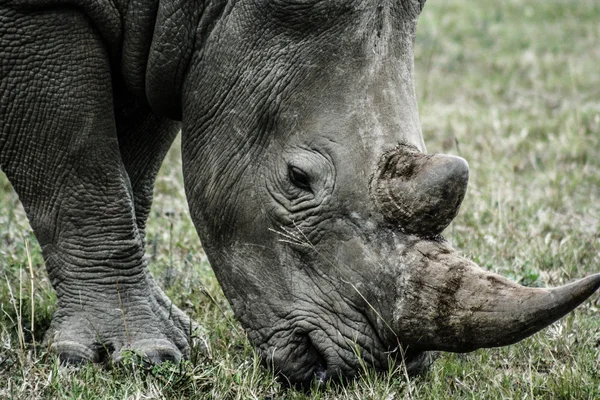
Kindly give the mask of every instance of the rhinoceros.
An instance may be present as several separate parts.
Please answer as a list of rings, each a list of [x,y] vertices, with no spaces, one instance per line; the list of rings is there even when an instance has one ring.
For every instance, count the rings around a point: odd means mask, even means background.
[[[483,269],[459,255],[440,235],[458,213],[470,173],[465,159],[426,152],[418,116],[413,79],[413,46],[416,24],[425,0],[0,0],[0,165],[20,197],[40,246],[59,303],[45,339],[63,362],[119,360],[125,350],[138,351],[153,363],[187,357],[195,324],[165,296],[147,269],[144,234],[158,168],[180,128],[185,189],[193,222],[217,277],[237,317],[266,363],[294,383],[356,375],[363,360],[376,369],[386,369],[390,358],[402,359],[411,374],[426,366],[433,351],[461,352],[515,343],[562,317],[592,294],[600,284],[598,274],[555,289],[526,288]]]

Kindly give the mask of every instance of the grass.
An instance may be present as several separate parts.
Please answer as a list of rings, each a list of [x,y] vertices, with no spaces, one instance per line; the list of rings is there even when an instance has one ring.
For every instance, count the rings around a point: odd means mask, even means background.
[[[416,48],[417,89],[424,135],[429,151],[457,154],[467,158],[471,167],[471,184],[458,219],[445,231],[448,239],[465,254],[483,266],[530,286],[554,286],[600,270],[600,24],[600,3],[596,0],[530,2],[525,0],[492,1],[432,0],[427,4],[419,24]],[[498,349],[481,350],[465,355],[443,354],[427,374],[407,380],[400,368],[391,366],[388,374],[376,374],[366,368],[361,378],[343,387],[327,387],[305,393],[283,388],[261,364],[233,316],[203,253],[189,217],[183,193],[178,147],[173,147],[157,181],[155,202],[148,228],[148,252],[153,273],[172,299],[209,330],[208,352],[180,365],[165,364],[147,369],[131,361],[107,370],[90,364],[76,370],[60,366],[43,348],[41,339],[57,302],[44,270],[43,261],[23,211],[4,176],[0,180],[0,398],[63,398],[67,399],[126,398],[198,398],[383,399],[506,398],[589,399],[600,398],[600,302],[598,296],[547,329],[518,344]]]

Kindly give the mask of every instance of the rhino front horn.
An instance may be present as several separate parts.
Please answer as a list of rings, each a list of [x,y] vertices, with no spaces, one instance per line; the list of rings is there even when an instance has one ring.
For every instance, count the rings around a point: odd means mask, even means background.
[[[457,215],[466,191],[468,181],[469,171],[467,162],[459,157],[439,154],[429,155],[418,152],[411,148],[401,146],[383,155],[379,164],[378,171],[372,184],[375,202],[387,221],[398,227],[402,232],[424,236],[434,236],[442,232]]]
[[[397,301],[394,313],[395,332],[402,344],[423,350],[437,350],[457,352],[466,352],[481,348],[494,347],[512,344],[526,338],[557,320],[579,305],[600,287],[600,274],[596,274],[558,288],[530,288],[519,285],[499,275],[486,271],[469,261],[457,255],[455,251],[445,247],[433,251],[425,244],[419,251],[419,267],[409,276],[399,277],[404,292]]]

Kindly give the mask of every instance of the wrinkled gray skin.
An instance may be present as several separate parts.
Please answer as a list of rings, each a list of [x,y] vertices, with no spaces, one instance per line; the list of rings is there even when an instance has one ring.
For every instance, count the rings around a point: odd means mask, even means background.
[[[0,0],[0,165],[22,200],[45,257],[49,275],[58,296],[58,308],[47,336],[55,352],[65,361],[118,359],[124,349],[138,350],[152,361],[178,360],[189,353],[191,322],[157,287],[144,261],[144,229],[157,170],[181,124],[185,184],[192,217],[215,272],[235,312],[265,360],[294,383],[357,374],[358,354],[376,369],[387,369],[388,357],[404,357],[410,373],[428,365],[428,350],[464,351],[513,343],[544,327],[578,305],[600,285],[597,275],[558,289],[526,289],[483,270],[456,254],[439,235],[456,215],[466,189],[469,168],[462,158],[425,154],[413,84],[413,43],[417,19],[425,0],[232,0],[228,1],[154,0]]]

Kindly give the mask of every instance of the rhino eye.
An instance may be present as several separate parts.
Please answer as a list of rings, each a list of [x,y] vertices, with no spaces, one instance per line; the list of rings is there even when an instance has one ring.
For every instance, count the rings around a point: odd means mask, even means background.
[[[294,166],[288,166],[288,175],[290,180],[295,186],[299,188],[307,191],[311,191],[310,182],[309,176],[305,172],[298,168]]]

